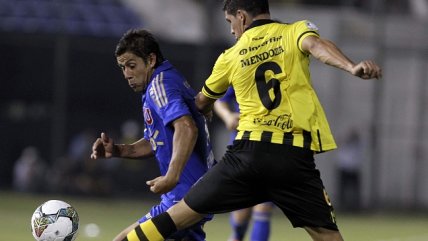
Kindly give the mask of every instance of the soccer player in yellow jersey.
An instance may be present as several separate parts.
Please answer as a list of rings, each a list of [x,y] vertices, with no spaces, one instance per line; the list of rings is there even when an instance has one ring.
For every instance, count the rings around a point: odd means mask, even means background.
[[[211,75],[196,98],[196,103],[201,112],[206,113],[211,112],[214,101],[224,94],[229,86],[233,86],[240,109],[240,117],[237,136],[232,146],[228,149],[220,162],[206,173],[191,189],[181,201],[166,212],[138,226],[126,240],[130,241],[139,240],[161,241],[171,233],[197,223],[206,214],[222,213],[253,206],[259,203],[270,201],[283,211],[294,227],[303,227],[314,241],[342,241],[343,239],[336,224],[333,208],[314,161],[314,154],[334,149],[336,146],[323,110],[311,83],[309,68],[309,56],[311,55],[322,62],[340,69],[363,79],[380,78],[382,74],[379,66],[372,61],[367,60],[355,63],[347,57],[330,41],[320,37],[316,26],[307,20],[289,24],[282,24],[271,20],[269,9],[268,0],[224,0],[225,19],[230,23],[232,34],[238,39],[235,45],[221,54],[217,60]]]

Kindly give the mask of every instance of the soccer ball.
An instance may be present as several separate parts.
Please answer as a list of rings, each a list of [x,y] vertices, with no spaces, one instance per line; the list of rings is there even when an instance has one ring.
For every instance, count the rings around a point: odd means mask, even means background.
[[[31,221],[31,227],[32,233],[34,237],[37,241],[72,241],[76,238],[79,224],[79,219],[77,211],[69,204],[63,201],[59,200],[50,200],[37,207],[32,216]]]

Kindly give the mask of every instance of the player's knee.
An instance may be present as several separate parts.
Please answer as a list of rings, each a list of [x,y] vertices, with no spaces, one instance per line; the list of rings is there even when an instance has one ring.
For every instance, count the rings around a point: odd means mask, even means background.
[[[173,206],[167,210],[177,229],[180,230],[187,228],[195,224],[203,219],[204,215],[198,213],[190,208],[184,201],[180,201],[180,202]]]
[[[269,202],[265,203],[262,203],[255,206],[254,206],[253,210],[257,212],[271,212],[273,207],[273,204]]]

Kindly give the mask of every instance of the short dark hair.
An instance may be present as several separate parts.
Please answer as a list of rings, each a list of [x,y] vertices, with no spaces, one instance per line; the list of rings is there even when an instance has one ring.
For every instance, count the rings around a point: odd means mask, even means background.
[[[145,63],[147,63],[148,58],[151,53],[154,53],[156,56],[156,61],[155,68],[164,61],[164,58],[161,51],[158,43],[153,34],[151,34],[148,30],[142,29],[130,29],[123,35],[116,46],[115,55],[117,57],[125,53],[126,52],[130,52],[142,58]]]
[[[237,12],[238,9],[244,10],[246,11],[253,16],[258,16],[256,15],[270,13],[269,10],[269,4],[268,0],[224,0],[223,9],[227,13],[235,16]]]

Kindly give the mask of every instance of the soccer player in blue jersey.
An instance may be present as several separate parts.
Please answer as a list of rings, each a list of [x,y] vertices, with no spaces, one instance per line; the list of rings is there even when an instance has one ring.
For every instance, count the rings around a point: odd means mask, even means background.
[[[129,158],[143,158],[155,155],[159,165],[161,176],[146,182],[152,192],[162,194],[160,204],[153,207],[150,212],[121,232],[114,240],[123,240],[127,234],[140,224],[165,211],[182,199],[190,188],[215,162],[210,143],[208,131],[204,116],[199,113],[194,102],[197,93],[192,89],[183,77],[162,54],[157,41],[151,33],[142,29],[137,30],[130,30],[120,39],[115,52],[117,62],[130,86],[135,92],[142,93],[142,103],[145,126],[144,137],[133,144],[115,144],[113,139],[103,132],[93,145],[91,158],[95,159],[100,158],[120,157]],[[205,234],[202,228],[204,223],[212,218],[209,214],[204,219],[188,228],[168,236],[168,240],[205,240]],[[137,235],[134,230],[130,235]]]
[[[270,232],[270,222],[273,205],[270,201],[264,203],[258,204],[251,208],[240,209],[232,212],[230,216],[230,224],[232,228],[232,234],[228,241],[243,241],[251,220],[252,218],[252,229],[249,241],[265,241],[269,240]],[[228,145],[232,145],[237,133],[237,129],[239,121],[239,106],[236,101],[235,90],[230,86],[223,97],[217,100],[214,104],[214,111],[221,119],[230,132],[230,139]]]

